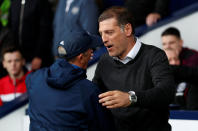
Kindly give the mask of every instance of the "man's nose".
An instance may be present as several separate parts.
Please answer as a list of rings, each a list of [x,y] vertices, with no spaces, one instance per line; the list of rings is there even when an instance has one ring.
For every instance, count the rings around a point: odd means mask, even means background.
[[[170,44],[167,44],[166,47],[166,49],[170,49],[171,48]]]
[[[102,35],[102,39],[104,44],[106,44],[108,40],[106,36],[107,35]]]

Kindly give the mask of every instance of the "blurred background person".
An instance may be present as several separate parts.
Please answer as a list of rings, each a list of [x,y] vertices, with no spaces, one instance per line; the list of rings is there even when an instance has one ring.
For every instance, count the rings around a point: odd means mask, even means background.
[[[4,44],[7,45],[3,47],[1,55],[2,59],[3,66],[6,70],[8,73],[8,75],[1,78],[0,81],[0,98],[3,103],[8,102],[13,100],[22,94],[26,92],[25,78],[29,72],[24,68],[25,64],[25,60],[19,47],[12,43],[14,41],[12,40],[11,40]]]
[[[59,0],[59,3],[58,3],[55,15],[53,29],[54,29],[53,48],[53,53],[54,57],[57,57],[57,46],[60,41],[63,34],[70,34],[70,30],[81,29],[82,29],[92,34],[98,34],[98,24],[97,19],[99,15],[99,9],[95,0]],[[67,39],[71,39],[66,35],[65,38]]]
[[[180,62],[181,62],[181,65],[188,66],[198,66],[198,52],[196,50],[184,47],[183,46],[183,41],[181,37],[180,33],[178,29],[174,27],[170,27],[166,29],[162,32],[161,36],[162,44],[164,50],[168,48],[174,49],[178,53]]]
[[[168,15],[168,8],[170,0],[125,0],[125,2],[124,6],[130,11],[134,18],[134,21],[135,27],[145,24],[148,26],[152,26],[153,24],[157,23],[157,21]]]
[[[163,32],[162,32],[161,36],[163,48],[168,56],[169,62],[172,65],[193,67],[197,67],[198,65],[198,52],[195,50],[183,47],[183,41],[181,38],[181,37],[180,33],[178,29],[174,27],[169,27]],[[197,105],[198,97],[198,85],[193,83],[185,82],[188,80],[184,79],[181,79],[182,77],[175,74],[174,74],[177,85],[176,94],[176,99],[179,104],[180,104],[182,109],[193,110],[197,110],[198,108],[198,103]]]

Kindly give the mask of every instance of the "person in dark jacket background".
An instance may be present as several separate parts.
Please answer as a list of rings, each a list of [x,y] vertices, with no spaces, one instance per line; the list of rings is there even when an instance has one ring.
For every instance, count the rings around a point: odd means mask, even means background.
[[[148,26],[152,26],[153,24],[157,23],[158,20],[168,15],[168,7],[170,0],[126,0],[125,3],[125,7],[131,12],[134,17],[135,28],[136,27],[145,24]]]
[[[163,48],[164,50],[168,49],[172,49],[176,51],[177,52],[179,56],[180,64],[181,66],[196,67],[198,66],[198,51],[196,50],[185,47],[183,47],[184,42],[183,42],[179,29],[175,27],[169,27],[163,31],[161,35],[161,39]],[[187,88],[189,89],[185,91],[188,96],[186,99],[187,107],[188,110],[197,110],[198,108],[198,102],[197,104],[198,98],[198,86],[195,84],[188,83],[191,84],[190,88]],[[174,77],[177,79],[178,75]],[[185,81],[185,82],[189,83],[186,81]]]
[[[185,109],[188,110],[198,110],[197,98],[198,94],[198,80],[197,82],[198,74],[198,67],[193,67],[185,66],[179,65],[181,66],[175,65],[171,65],[171,69],[174,75],[175,79],[175,80],[177,83],[180,82],[184,82],[184,81],[188,83],[188,84],[183,86],[183,90],[185,86],[189,86],[188,88],[184,90],[186,92],[184,92],[186,96],[185,101],[186,105]],[[179,91],[182,92],[182,90]],[[183,102],[183,101],[179,101],[182,102]]]
[[[113,120],[109,119],[111,118],[108,111],[99,104],[98,100],[99,100],[98,96],[100,92],[97,86],[90,81],[86,79],[86,69],[89,61],[92,56],[93,50],[90,48],[96,47],[97,43],[100,44],[102,41],[96,37],[90,35],[83,31],[81,32],[71,32],[68,34],[64,34],[64,40],[59,43],[58,48],[58,53],[61,58],[58,58],[53,65],[48,68],[44,68],[37,71],[28,75],[26,80],[27,88],[29,96],[29,108],[28,110],[30,118],[30,131],[59,131],[57,130],[66,131],[113,131]],[[72,39],[65,39],[65,35],[69,36]]]
[[[52,46],[52,14],[48,0],[11,0],[11,5],[9,15],[9,25],[8,25],[12,31],[13,31],[18,42],[21,47],[27,64],[29,63],[29,67],[33,70],[39,69],[40,67],[44,66],[48,66],[53,63],[53,59],[51,50]]]
[[[197,101],[196,99],[194,100],[192,99],[193,97],[189,95],[192,95],[188,93],[188,90],[194,85],[190,85],[192,84],[185,82],[187,81],[178,80],[178,79],[175,75],[176,90],[175,97],[175,99],[172,106],[171,104],[171,107],[177,107],[174,109],[189,109],[190,106],[191,108],[192,100],[195,101],[193,102]],[[178,54],[176,50],[171,48],[168,48],[164,50],[166,54],[170,65],[173,65],[180,66],[179,54]],[[190,102],[188,101],[191,100]],[[190,97],[191,99],[189,99]],[[196,105],[195,103],[194,105]]]
[[[53,28],[54,33],[53,44],[53,53],[54,57],[57,57],[57,49],[56,51],[57,46],[61,39],[61,35],[65,32],[69,32],[70,30],[81,29],[85,30],[93,34],[98,34],[98,24],[97,19],[99,15],[99,9],[96,3],[96,0],[59,0],[56,11],[54,19]],[[69,37],[65,36],[67,39],[71,39]]]

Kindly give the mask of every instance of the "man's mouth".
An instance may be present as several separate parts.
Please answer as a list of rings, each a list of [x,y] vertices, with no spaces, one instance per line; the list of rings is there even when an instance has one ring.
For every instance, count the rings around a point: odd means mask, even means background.
[[[107,47],[107,49],[109,49],[114,46],[110,45],[109,45],[105,47]]]

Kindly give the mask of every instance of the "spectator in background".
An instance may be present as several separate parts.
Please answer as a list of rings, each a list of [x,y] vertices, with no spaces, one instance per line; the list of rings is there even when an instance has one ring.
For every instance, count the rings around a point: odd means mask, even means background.
[[[195,50],[183,47],[183,41],[181,37],[180,33],[178,29],[174,27],[171,27],[167,28],[164,32],[163,31],[161,35],[162,45],[164,50],[168,48],[170,48],[176,50],[179,55],[179,60],[180,58],[181,65],[189,66],[193,67],[191,66],[198,66],[198,52]]]
[[[156,23],[157,23],[158,20],[163,18],[164,17],[168,14],[168,9],[169,1],[171,0],[126,0],[125,2],[125,6],[131,13],[134,17],[135,28],[141,25],[146,24],[147,26],[151,26]]]
[[[0,99],[4,104],[4,102],[8,102],[15,99],[17,97],[26,92],[26,88],[25,81],[26,75],[28,74],[27,69],[26,71],[24,67],[25,63],[25,59],[24,59],[22,54],[20,48],[15,45],[11,42],[14,42],[11,40],[9,41],[7,41],[6,46],[3,47],[1,55],[2,59],[3,67],[7,70],[8,74],[8,75],[0,79]]]
[[[27,64],[29,64],[31,69],[34,70],[38,69],[43,66],[47,66],[51,64],[53,62],[53,58],[51,53],[52,43],[52,12],[49,5],[48,0],[13,0],[11,1],[10,14],[10,18],[9,20],[10,28],[14,33],[15,37],[18,41],[18,42],[22,49],[26,63]]]
[[[171,28],[167,28],[161,35],[162,41],[162,43],[164,50],[171,49],[175,50],[178,54],[179,56],[180,65],[183,66],[194,67],[198,66],[198,53],[197,51],[192,49],[186,48],[183,47],[183,41],[181,38],[181,37],[180,33],[178,29],[174,27],[169,27]],[[192,110],[197,110],[198,108],[198,102],[197,104],[198,98],[198,85],[192,84],[191,83],[190,89],[189,87],[185,93],[189,95],[188,96],[186,99],[187,107],[187,109]],[[181,76],[178,77],[178,75],[175,75],[175,79],[180,82],[183,82],[179,79],[177,79]],[[184,81],[186,82],[185,78]]]
[[[169,113],[169,105],[172,101],[174,97],[174,84],[173,77],[169,69],[167,57],[163,51],[153,46],[144,44],[136,37],[134,35],[134,30],[132,16],[124,7],[111,7],[102,13],[99,18],[99,31],[103,40],[104,44],[108,51],[108,54],[105,54],[101,57],[96,69],[93,81],[105,92],[99,95],[100,100],[99,101],[104,107],[111,109],[114,118],[117,131],[127,131],[131,130],[136,131],[170,131],[172,126],[168,123]]]
[[[113,120],[109,118],[109,115],[106,109],[101,106],[98,101],[99,100],[98,96],[100,92],[97,86],[90,81],[86,79],[86,71],[88,62],[93,54],[93,50],[91,50],[103,41],[99,40],[98,42],[97,38],[90,35],[83,31],[81,32],[77,32],[72,31],[69,35],[63,36],[62,41],[58,45],[58,53],[60,57],[57,61],[48,68],[44,68],[32,73],[28,75],[26,81],[29,97],[29,108],[28,110],[30,118],[30,131],[44,131],[48,130],[55,131],[114,131],[113,124]],[[69,37],[69,39],[64,37]]]
[[[98,34],[98,24],[97,19],[99,14],[99,10],[95,1],[96,0],[59,0],[54,20],[54,32],[53,49],[53,53],[56,58],[57,54],[57,46],[58,44],[61,40],[62,35],[65,34],[65,31],[69,36],[70,30],[81,29],[82,29],[89,32],[93,34]],[[70,39],[70,38],[66,36],[65,35],[66,39]]]

